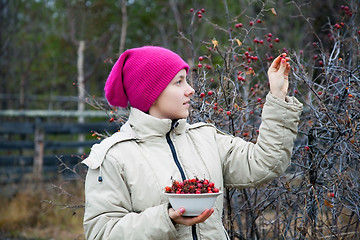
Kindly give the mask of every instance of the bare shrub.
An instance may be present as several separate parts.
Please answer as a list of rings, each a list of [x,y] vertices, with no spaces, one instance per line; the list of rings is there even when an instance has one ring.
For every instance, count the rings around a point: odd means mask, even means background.
[[[268,6],[267,2],[257,1],[259,11],[252,17],[243,14],[232,18],[228,10],[227,2],[224,1],[228,26],[220,26],[212,22],[198,9],[194,10],[191,25],[200,28],[202,24],[193,24],[201,20],[203,25],[215,27],[217,34],[198,41],[194,40],[197,29],[192,29],[189,35],[181,34],[192,50],[199,49],[193,52],[194,66],[190,75],[190,79],[196,91],[190,118],[191,122],[203,121],[210,122],[223,130],[252,142],[256,142],[264,98],[269,90],[267,82],[266,72],[270,62],[280,53],[285,52],[290,56],[292,68],[289,95],[294,95],[305,105],[299,128],[299,134],[292,154],[292,164],[285,175],[263,187],[243,190],[228,189],[225,194],[226,202],[226,209],[224,213],[224,223],[232,239],[344,239],[355,239],[359,237],[360,212],[359,175],[359,69],[359,27],[358,6],[355,1],[350,1],[349,6],[342,6],[338,11],[337,22],[327,22],[321,27],[328,39],[322,39],[311,25],[311,21],[303,15],[301,6],[292,1],[292,8],[296,10],[298,19],[308,26],[308,34],[314,36],[315,41],[304,50],[281,48],[280,40],[268,30],[269,26],[263,24],[262,19],[276,14],[276,10]],[[239,19],[247,20],[241,23]]]

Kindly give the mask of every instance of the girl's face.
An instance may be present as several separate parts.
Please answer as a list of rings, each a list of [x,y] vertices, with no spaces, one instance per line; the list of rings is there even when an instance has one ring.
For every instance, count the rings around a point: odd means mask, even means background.
[[[188,117],[189,113],[190,101],[191,96],[194,94],[194,89],[187,83],[186,78],[186,70],[182,68],[163,91],[157,99],[149,109],[149,114],[155,117],[162,119],[179,119]]]

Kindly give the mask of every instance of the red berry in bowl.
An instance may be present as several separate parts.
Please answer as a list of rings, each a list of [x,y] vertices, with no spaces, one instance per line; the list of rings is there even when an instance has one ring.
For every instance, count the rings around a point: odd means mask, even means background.
[[[182,182],[177,181],[173,180],[172,186],[166,186],[165,189],[165,193],[186,194],[192,194],[213,193],[219,193],[219,188],[215,187],[215,183],[210,181],[206,179],[201,179],[195,178],[193,179],[189,179]]]

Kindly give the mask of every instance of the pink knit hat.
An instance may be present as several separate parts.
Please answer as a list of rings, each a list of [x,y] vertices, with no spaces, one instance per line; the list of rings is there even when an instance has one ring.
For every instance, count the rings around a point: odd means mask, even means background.
[[[188,64],[179,56],[175,53],[165,48],[153,46],[144,46],[144,47],[129,49],[122,54],[114,65],[105,84],[105,96],[109,103],[114,106],[127,107],[128,101],[131,106],[145,112],[147,112],[151,106],[170,82],[180,70],[184,69],[188,72],[189,68]]]

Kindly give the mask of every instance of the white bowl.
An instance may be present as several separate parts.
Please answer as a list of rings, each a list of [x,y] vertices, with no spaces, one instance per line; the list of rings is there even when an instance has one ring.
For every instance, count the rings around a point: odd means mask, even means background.
[[[171,206],[176,210],[180,208],[180,207],[184,207],[186,212],[182,215],[185,216],[197,216],[201,214],[205,209],[211,209],[214,205],[217,197],[223,193],[221,192],[217,192],[219,193],[213,193],[191,194],[185,194],[163,193],[168,196]]]

